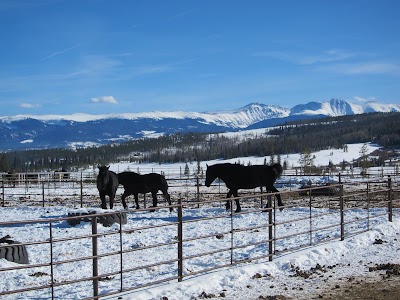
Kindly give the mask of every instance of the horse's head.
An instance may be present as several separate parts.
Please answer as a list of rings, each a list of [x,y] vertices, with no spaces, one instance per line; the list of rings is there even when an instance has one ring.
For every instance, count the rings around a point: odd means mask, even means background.
[[[207,164],[206,176],[205,185],[208,187],[210,187],[211,183],[218,177],[213,166],[208,166]]]
[[[98,176],[97,177],[97,186],[99,190],[106,190],[108,184],[110,180],[109,166],[98,166],[99,172]]]
[[[283,172],[283,168],[282,168],[281,164],[277,163],[275,165],[274,163],[271,167],[273,168],[275,175],[275,179],[279,178]]]

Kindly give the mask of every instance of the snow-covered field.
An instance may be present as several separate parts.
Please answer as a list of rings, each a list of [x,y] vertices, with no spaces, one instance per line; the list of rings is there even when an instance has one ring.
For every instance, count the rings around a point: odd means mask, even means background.
[[[268,254],[268,230],[266,226],[268,214],[244,208],[245,213],[230,218],[219,204],[188,208],[183,209],[183,238],[189,241],[183,243],[184,257],[225,249],[235,246],[252,245],[232,251],[233,261],[249,260],[247,262],[220,269],[211,270],[204,274],[196,272],[231,263],[231,251],[218,252],[214,254],[184,260],[184,281],[179,283],[174,279],[163,283],[108,297],[110,299],[192,299],[213,296],[228,299],[257,299],[261,295],[280,295],[307,300],[307,295],[316,294],[330,280],[366,276],[369,268],[381,263],[400,263],[400,208],[394,210],[393,222],[387,222],[386,208],[373,208],[368,212],[361,208],[349,208],[345,213],[346,228],[346,239],[340,242],[340,217],[338,211],[325,208],[312,208],[313,221],[309,221],[310,209],[296,205],[277,212],[275,222],[279,224],[274,228],[276,255],[270,263],[267,258],[259,258]],[[0,225],[0,237],[8,235],[19,241],[29,243],[49,241],[50,237],[54,240],[81,236],[81,239],[55,242],[52,249],[49,243],[27,246],[31,264],[49,263],[51,254],[55,262],[79,259],[75,262],[54,265],[54,282],[61,285],[54,287],[55,299],[81,299],[92,295],[92,281],[62,285],[66,281],[92,276],[92,259],[78,260],[92,255],[92,245],[90,236],[92,228],[88,222],[71,227],[66,221],[56,219],[67,215],[71,207],[60,206],[44,207],[29,207],[21,205],[16,207],[0,207],[1,222],[41,220],[31,224]],[[99,255],[114,252],[115,256],[99,257],[99,275],[118,271],[121,265],[119,250],[129,251],[122,256],[123,269],[132,271],[123,274],[123,288],[130,288],[177,276],[177,243],[177,213],[162,209],[153,213],[132,211],[128,216],[128,223],[123,226],[122,240],[119,233],[120,225],[115,224],[108,228],[98,224]],[[0,272],[0,292],[49,284],[51,271],[49,266]],[[332,150],[315,153],[316,161],[325,165],[327,160],[341,162],[344,158],[348,161],[358,157],[361,145],[350,147],[346,154],[341,150]],[[99,284],[100,293],[111,293],[120,290],[120,275],[103,276]],[[1,297],[5,299],[51,299],[50,288]],[[111,169],[120,172],[127,169],[135,171],[136,165],[128,164],[111,164]],[[19,265],[0,258],[0,268],[14,267]],[[264,158],[240,158],[242,162],[263,163]],[[161,167],[176,170],[182,168],[182,164]],[[157,164],[139,167],[159,169]],[[287,156],[295,165],[297,156]],[[148,246],[162,243],[166,245],[153,248]],[[313,230],[310,247],[309,228]],[[307,278],[298,274],[311,273]],[[231,226],[233,226],[233,240],[231,240]],[[190,238],[209,236],[199,240]],[[211,164],[221,161],[203,162]],[[250,227],[259,229],[242,230]],[[369,145],[370,152],[375,146]],[[306,248],[296,250],[301,245]],[[369,214],[370,222],[365,219]],[[364,232],[369,225],[370,231]]]
[[[277,213],[276,223],[305,218],[301,221],[286,223],[276,227],[276,237],[295,235],[277,241],[275,247],[278,254],[271,263],[266,259],[256,259],[268,253],[268,243],[256,244],[268,240],[268,229],[263,228],[234,233],[234,246],[257,244],[233,251],[233,260],[254,259],[244,264],[193,276],[191,273],[230,263],[230,251],[184,260],[184,275],[188,277],[181,283],[172,280],[154,287],[144,288],[124,295],[122,299],[160,299],[164,297],[171,299],[191,299],[204,293],[217,294],[224,293],[226,297],[248,299],[257,299],[255,293],[264,292],[289,295],[296,294],[296,286],[312,282],[310,289],[320,285],[326,277],[307,279],[294,277],[297,269],[307,271],[319,264],[325,268],[334,266],[335,276],[363,276],[367,269],[377,263],[400,263],[399,250],[400,211],[396,208],[393,222],[387,222],[387,216],[381,216],[371,219],[370,225],[371,231],[352,236],[353,233],[366,230],[367,220],[346,225],[346,230],[350,236],[340,242],[339,215],[336,211],[322,217],[316,217],[331,211],[327,209],[313,209],[312,213],[316,216],[311,225],[314,229],[337,225],[331,228],[315,232],[312,236],[313,243],[329,238],[336,240],[298,251],[289,251],[309,242],[310,234],[296,234],[307,230],[311,224],[307,218],[310,212],[307,208],[293,207]],[[207,217],[212,219],[195,222],[184,223],[183,230],[184,239],[201,236],[212,235],[208,238],[186,242],[183,247],[185,257],[230,247],[231,243],[230,233],[226,233],[217,238],[218,232],[230,232],[231,218],[211,218],[226,214],[222,208],[184,209],[184,220],[189,221]],[[161,263],[177,258],[177,245],[173,244],[127,253],[123,256],[123,269],[149,266],[143,269],[123,274],[123,288],[130,288],[150,282],[171,278],[177,275],[177,263]],[[123,225],[122,250],[132,250],[156,244],[175,242],[177,233],[176,225],[146,229],[147,226],[166,225],[177,221],[176,211],[171,213],[165,208],[154,213],[138,212],[129,214],[128,225]],[[45,222],[27,225],[2,226],[1,235],[8,234],[24,242],[48,241],[50,232],[48,220],[67,214],[67,209],[61,207],[43,208],[20,207],[16,208],[0,208],[3,222],[26,219],[40,219]],[[37,268],[2,272],[1,281],[2,291],[48,284],[50,279],[50,267]],[[55,243],[52,252],[54,262],[90,256],[92,250],[90,237]],[[92,275],[92,260],[73,262],[54,266],[55,282],[58,283]],[[104,227],[99,224],[99,254],[119,252],[119,225]],[[90,222],[71,227],[64,221],[52,221],[52,239],[91,235]],[[56,299],[80,299],[91,296],[92,286],[89,282],[55,287]],[[253,212],[233,217],[234,230],[267,224],[267,213]],[[28,245],[31,264],[49,263],[50,244]],[[99,258],[99,275],[119,271],[120,255]],[[121,284],[119,275],[111,275],[100,282],[100,293],[117,292]],[[48,289],[4,297],[4,299],[47,299],[51,295]],[[345,214],[346,221],[365,218],[367,213],[362,209],[350,209]],[[1,258],[0,269],[17,265]],[[386,210],[377,208],[370,211],[370,216],[382,214]],[[385,243],[374,245],[375,240],[380,239]],[[346,268],[347,264],[356,268]],[[246,288],[249,284],[253,289]]]
[[[339,165],[344,160],[350,163],[355,159],[360,158],[360,151],[364,144],[349,144],[347,151],[340,149],[331,149],[314,152],[312,154],[315,166],[328,166],[330,161],[334,164]],[[166,176],[176,174],[185,170],[186,163],[167,164],[149,163],[138,164],[136,163],[122,162],[120,163],[110,164],[110,169],[116,172],[120,172],[127,170],[144,173],[153,171],[158,172],[164,172]],[[253,157],[241,157],[224,160],[218,160],[204,161],[200,162],[200,167],[205,171],[208,165],[224,162],[235,163],[241,162],[239,163],[246,165],[249,163],[253,165],[260,164],[264,164],[265,160],[269,165],[271,157]],[[300,154],[283,154],[281,157],[281,163],[286,161],[288,168],[299,167]],[[369,143],[367,146],[367,152],[368,154],[380,148],[378,145]],[[197,162],[188,162],[188,166],[191,173],[195,173],[197,170]],[[246,132],[249,135],[259,135],[266,129],[263,129],[261,133],[260,130],[254,130]],[[229,133],[229,135],[239,135],[242,139],[247,135],[241,132],[239,133]],[[378,167],[374,169],[370,171],[377,171]],[[276,155],[273,159],[277,160]],[[94,170],[86,170],[90,172]]]

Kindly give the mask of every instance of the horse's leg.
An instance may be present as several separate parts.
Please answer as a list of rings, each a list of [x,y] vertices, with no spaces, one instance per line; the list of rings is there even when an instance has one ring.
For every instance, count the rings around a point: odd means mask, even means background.
[[[173,205],[172,204],[170,197],[170,196],[166,190],[165,190],[161,192],[163,193],[163,195],[167,202],[168,202],[169,206]],[[171,213],[173,210],[173,208],[171,207],[169,209]]]
[[[284,205],[282,201],[281,196],[280,194],[276,194],[276,197],[278,201],[278,207],[279,205],[281,212],[283,209],[283,207]],[[268,190],[274,193],[278,193],[279,191],[272,185],[267,186]]]
[[[153,201],[153,205],[150,207],[157,207],[157,191],[151,191]],[[155,210],[153,209],[151,210],[150,211],[150,212],[154,212]]]
[[[100,193],[101,204],[101,208],[103,209],[107,209],[107,203],[106,205],[105,195],[104,193]]]
[[[138,193],[134,193],[135,202],[136,206],[136,209],[139,209],[140,208],[139,205]]]
[[[153,191],[151,192],[153,201],[153,207],[157,207],[158,200],[157,199],[157,192]]]
[[[226,211],[229,211],[231,207],[230,202],[228,199],[226,202]],[[225,198],[230,198],[232,195],[233,193],[230,189],[227,194],[227,197]]]
[[[235,213],[237,213],[241,212],[241,208],[239,200],[237,197],[238,197],[238,194],[237,189],[236,192],[235,190],[233,194],[235,198],[236,197],[238,199],[235,199],[236,204],[236,208]]]
[[[121,198],[124,209],[127,209],[128,208],[125,200],[128,195],[129,197],[129,193],[125,192],[127,191],[125,190]]]
[[[112,193],[109,195],[110,203],[110,209],[113,209],[113,204],[115,195],[116,194]]]

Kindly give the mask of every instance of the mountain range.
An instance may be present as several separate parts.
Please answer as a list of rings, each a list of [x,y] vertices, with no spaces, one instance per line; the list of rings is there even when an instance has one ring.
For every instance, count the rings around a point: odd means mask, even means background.
[[[368,102],[363,105],[354,104],[340,99],[332,99],[324,102],[312,102],[297,105],[290,109],[274,105],[269,105],[258,103],[252,103],[236,110],[212,112],[151,112],[95,115],[78,113],[70,115],[21,115],[0,117],[0,151],[10,151],[32,149],[57,148],[72,148],[121,142],[144,137],[153,137],[165,134],[192,132],[221,132],[270,127],[296,120],[377,112],[400,112],[400,104],[386,104],[375,102]]]

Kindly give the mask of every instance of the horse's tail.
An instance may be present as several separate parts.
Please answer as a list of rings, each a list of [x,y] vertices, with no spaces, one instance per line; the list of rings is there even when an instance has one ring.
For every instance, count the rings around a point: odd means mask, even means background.
[[[282,168],[281,164],[277,163],[273,164],[271,167],[273,168],[275,175],[275,179],[280,177],[283,172],[283,168]]]

